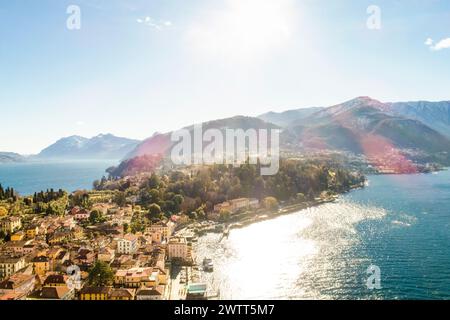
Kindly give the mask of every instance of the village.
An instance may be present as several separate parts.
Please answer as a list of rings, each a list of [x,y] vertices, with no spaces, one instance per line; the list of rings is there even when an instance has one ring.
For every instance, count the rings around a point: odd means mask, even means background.
[[[0,230],[9,235],[11,239],[0,246],[0,300],[174,300],[218,298],[218,293],[208,297],[208,285],[201,282],[201,272],[211,272],[213,268],[213,261],[196,261],[193,245],[197,240],[198,234],[207,231],[228,233],[228,228],[218,222],[219,213],[225,210],[233,215],[251,210],[257,210],[260,206],[258,199],[240,198],[217,204],[210,216],[211,220],[192,225],[180,223],[176,215],[148,225],[143,232],[127,232],[134,216],[139,214],[139,206],[128,205],[121,207],[114,203],[98,203],[88,209],[76,206],[66,211],[63,216],[28,217],[8,216],[0,220]],[[105,221],[94,225],[85,224],[100,212]]]

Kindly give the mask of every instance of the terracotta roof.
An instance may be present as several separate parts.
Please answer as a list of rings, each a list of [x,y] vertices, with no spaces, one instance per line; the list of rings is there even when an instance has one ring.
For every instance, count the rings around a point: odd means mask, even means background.
[[[40,296],[40,298],[45,299],[62,299],[71,290],[66,286],[60,286],[56,287],[43,287]]]
[[[44,283],[44,285],[51,284],[65,284],[68,277],[66,275],[52,274],[54,275],[49,275],[46,279]]]
[[[137,295],[144,296],[158,296],[163,295],[164,291],[164,290],[163,286],[155,286],[157,287],[147,288],[144,287],[138,290]]]
[[[110,287],[92,287],[86,286],[81,290],[81,294],[109,294],[112,288]]]
[[[31,281],[35,277],[32,275],[28,275],[20,273],[16,273],[7,279],[2,282],[0,282],[0,289],[14,290],[22,285],[27,281]]]
[[[135,290],[131,289],[119,288],[121,289],[113,289],[111,293],[110,292],[110,297],[116,298],[121,297],[130,298],[134,298],[135,294]]]

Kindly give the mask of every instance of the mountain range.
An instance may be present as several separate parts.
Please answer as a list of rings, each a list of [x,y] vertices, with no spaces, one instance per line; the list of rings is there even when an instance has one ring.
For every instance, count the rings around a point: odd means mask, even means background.
[[[267,122],[261,119],[253,117],[239,116],[229,118],[216,120],[206,122],[201,124],[203,132],[204,132],[210,129],[220,129],[224,135],[226,129],[240,129],[244,130],[251,129],[260,129],[281,128],[275,124]],[[168,153],[170,149],[174,144],[171,140],[172,132],[162,134],[156,134],[140,143],[137,147],[128,154],[125,158],[130,159],[134,157],[146,155],[153,155],[160,154],[164,155]],[[188,130],[193,136],[194,125],[182,128]]]
[[[446,165],[450,165],[450,102],[413,102],[383,103],[369,97],[358,97],[349,101],[329,107],[318,107],[289,110],[281,113],[271,112],[255,117],[239,116],[202,123],[204,130],[215,128],[222,130],[226,128],[255,129],[268,128],[278,128],[282,130],[280,137],[280,145],[283,151],[304,152],[308,150],[325,150],[346,151],[358,154],[363,154],[371,158],[381,158],[392,153],[396,157],[406,149],[418,154],[426,155],[426,159],[439,162]],[[125,157],[126,163],[146,162],[142,159],[135,161],[128,161],[130,159],[152,155],[167,155],[173,144],[170,140],[171,132],[163,134],[157,134],[143,141]],[[122,163],[123,172],[134,171]],[[192,130],[193,126],[186,129]]]
[[[416,149],[429,153],[450,152],[450,139],[447,133],[450,127],[442,122],[435,122],[431,120],[432,116],[423,110],[423,103],[411,104],[407,107],[402,103],[394,104],[390,103],[386,104],[368,97],[360,97],[344,103],[322,109],[307,116],[292,121],[285,128],[282,138],[282,144],[294,149],[298,147],[320,149],[343,150],[369,155],[372,151],[383,152],[393,148],[402,149]],[[447,114],[450,104],[440,103],[428,103],[427,110],[434,110],[434,117],[438,117],[437,113],[443,113]],[[428,119],[427,124],[421,120]],[[441,106],[438,112],[436,106]],[[446,108],[441,107],[446,104]]]
[[[369,97],[359,97],[331,107],[317,107],[289,110],[281,113],[271,112],[255,117],[240,116],[207,122],[202,124],[204,130],[212,128],[222,129],[227,128],[240,128],[245,130],[249,128],[282,128],[282,133],[280,139],[281,146],[287,150],[312,149],[344,150],[356,153],[366,153],[375,146],[404,149],[417,149],[428,153],[445,152],[450,152],[450,102],[415,102],[383,103]],[[129,159],[137,156],[161,154],[166,154],[172,145],[170,132],[163,134],[157,134],[143,141],[124,158]],[[193,130],[191,125],[187,130]]]
[[[21,162],[26,160],[25,157],[19,154],[10,152],[0,152],[0,163],[6,163],[17,162]]]
[[[332,150],[345,151],[372,156],[377,156],[393,149],[407,149],[416,150],[432,155],[443,155],[447,159],[450,155],[450,101],[432,102],[427,101],[386,103],[367,97],[359,97],[349,101],[328,107],[318,107],[295,109],[282,112],[269,112],[256,117],[239,116],[202,123],[203,131],[214,128],[224,131],[226,128],[235,129],[264,129],[277,128],[281,129],[280,144],[282,149],[287,151],[318,150]],[[110,134],[102,134],[89,139],[79,136],[64,137],[43,150],[32,159],[110,159],[127,160],[142,156],[167,155],[173,145],[171,138],[171,132],[166,133],[157,133],[143,141],[117,137]],[[26,158],[17,154],[2,152],[0,156],[0,162],[24,161]],[[192,132],[194,126],[183,128]]]
[[[138,145],[140,141],[126,138],[118,137],[111,134],[101,134],[90,139],[79,136],[72,136],[61,139],[41,151],[36,157],[42,159],[122,159],[125,155],[133,150]]]

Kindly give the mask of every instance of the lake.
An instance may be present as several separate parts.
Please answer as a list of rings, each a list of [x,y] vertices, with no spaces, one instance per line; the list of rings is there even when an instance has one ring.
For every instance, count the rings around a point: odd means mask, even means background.
[[[0,164],[0,183],[5,187],[10,186],[14,188],[22,195],[27,195],[32,194],[36,191],[45,190],[51,188],[57,189],[61,188],[70,192],[79,189],[92,189],[92,184],[94,180],[99,179],[104,175],[107,168],[113,165],[117,165],[118,161],[112,160],[95,160],[91,161],[71,161],[49,162],[34,162],[16,163]]]
[[[200,238],[197,245],[198,261],[202,261],[204,257],[212,257],[216,268],[212,274],[202,274],[203,280],[209,282],[214,290],[220,289],[221,298],[236,299],[450,299],[450,171],[435,174],[369,176],[369,187],[344,195],[336,202],[305,210],[231,231],[229,238],[219,242],[220,236],[213,233]],[[367,272],[370,265],[379,267],[381,289],[369,289],[366,282],[370,276]]]

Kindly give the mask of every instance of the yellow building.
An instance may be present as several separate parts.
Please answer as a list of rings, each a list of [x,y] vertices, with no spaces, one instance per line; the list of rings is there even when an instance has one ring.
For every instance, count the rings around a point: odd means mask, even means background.
[[[80,292],[80,300],[108,300],[111,291],[111,287],[84,287]]]
[[[173,227],[169,224],[172,224],[169,222],[159,222],[161,223],[156,223],[152,224],[145,229],[146,233],[151,234],[157,233],[161,234],[163,239],[167,239],[172,233],[173,231]]]
[[[115,275],[114,279],[114,283],[116,286],[120,286],[128,288],[138,288],[142,286],[151,287],[159,285],[160,274],[160,270],[156,268],[146,267],[148,268],[133,268],[126,270],[118,270]]]
[[[32,261],[34,273],[38,275],[43,276],[47,273],[46,272],[50,270],[50,261],[48,257],[44,256],[38,256],[34,258],[33,257]]]
[[[35,226],[31,226],[26,229],[26,238],[29,239],[34,239],[39,233],[39,227]]]
[[[71,233],[67,232],[57,232],[49,238],[48,242],[50,245],[54,245],[63,243],[71,240]]]
[[[25,233],[22,231],[18,231],[20,232],[17,232],[12,235],[11,236],[11,241],[14,241],[15,242],[24,240],[25,236]]]

